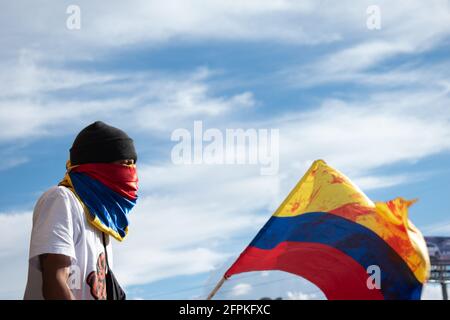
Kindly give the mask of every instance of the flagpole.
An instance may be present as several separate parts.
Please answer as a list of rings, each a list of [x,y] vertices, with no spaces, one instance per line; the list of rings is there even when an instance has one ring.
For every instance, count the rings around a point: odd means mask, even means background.
[[[210,293],[207,297],[206,300],[211,300],[214,296],[224,283],[226,279],[225,277],[222,277],[220,281],[217,283],[215,287]]]

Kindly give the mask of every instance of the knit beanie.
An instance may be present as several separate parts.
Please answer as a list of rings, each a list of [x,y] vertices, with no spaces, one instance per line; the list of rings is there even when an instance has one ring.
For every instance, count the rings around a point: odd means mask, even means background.
[[[133,159],[136,163],[137,157],[133,141],[125,132],[117,128],[108,125],[101,121],[96,121],[85,128],[77,135],[70,150],[70,160],[72,165],[76,165],[88,163],[106,163],[126,159]]]

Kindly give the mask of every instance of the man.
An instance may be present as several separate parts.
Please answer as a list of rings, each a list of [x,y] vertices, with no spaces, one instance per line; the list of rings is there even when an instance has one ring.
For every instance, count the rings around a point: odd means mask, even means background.
[[[122,130],[98,121],[83,129],[77,136],[71,149],[65,177],[61,182],[44,193],[37,202],[33,214],[33,225],[30,245],[28,278],[24,299],[124,299],[124,295],[111,270],[113,264],[112,259],[110,236],[122,242],[128,231],[128,222],[127,215],[135,204],[137,197],[137,176],[135,163],[137,156],[132,139]]]

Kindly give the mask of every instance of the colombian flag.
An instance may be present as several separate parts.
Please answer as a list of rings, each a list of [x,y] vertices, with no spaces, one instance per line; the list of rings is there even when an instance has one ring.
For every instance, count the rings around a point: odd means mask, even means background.
[[[407,218],[408,207],[414,202],[398,198],[385,203],[374,203],[345,176],[319,159],[311,167],[246,249],[224,275],[225,279],[235,274],[252,271],[277,270],[288,272],[303,277],[318,286],[329,299],[420,299],[422,287],[429,273],[429,259],[424,238],[420,232]],[[380,279],[378,286],[372,282],[370,270],[378,270]]]

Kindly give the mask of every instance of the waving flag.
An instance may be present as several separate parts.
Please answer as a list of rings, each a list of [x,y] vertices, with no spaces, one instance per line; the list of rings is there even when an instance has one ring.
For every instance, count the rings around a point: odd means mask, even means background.
[[[424,239],[420,232],[407,218],[408,207],[415,201],[408,201],[400,198],[384,203],[374,203],[345,176],[327,165],[323,160],[317,160],[312,166],[237,260],[224,275],[226,279],[235,274],[252,271],[279,270],[298,275],[310,281],[319,287],[328,299],[420,299],[422,287],[429,273],[429,259]],[[379,284],[371,282],[373,276],[379,276]]]

